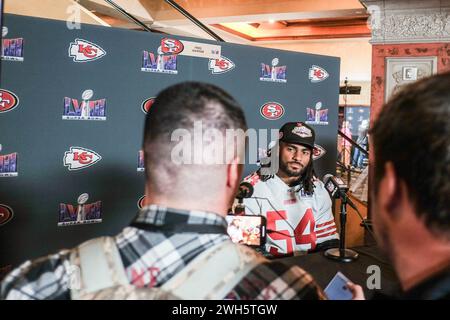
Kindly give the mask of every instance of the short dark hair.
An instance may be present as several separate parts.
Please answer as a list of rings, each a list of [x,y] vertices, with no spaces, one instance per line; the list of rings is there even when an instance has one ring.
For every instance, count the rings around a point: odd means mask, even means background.
[[[165,192],[173,183],[177,183],[177,178],[183,166],[174,167],[170,160],[170,154],[174,144],[171,140],[171,135],[175,129],[185,129],[189,131],[193,131],[195,122],[202,121],[203,129],[217,129],[223,133],[227,129],[238,129],[247,130],[246,120],[242,108],[232,96],[217,86],[205,83],[195,82],[183,82],[169,87],[160,92],[157,96],[146,117],[145,124],[143,145],[147,179],[158,192]],[[189,181],[183,181],[184,184],[189,184]]]
[[[384,174],[385,163],[391,161],[394,165],[397,177],[405,182],[410,198],[414,205],[417,216],[423,220],[430,231],[439,236],[445,236],[450,240],[450,111],[450,73],[446,73],[424,79],[407,86],[391,99],[384,107],[370,132],[374,143],[375,161],[374,181],[375,193],[383,191],[377,189]]]

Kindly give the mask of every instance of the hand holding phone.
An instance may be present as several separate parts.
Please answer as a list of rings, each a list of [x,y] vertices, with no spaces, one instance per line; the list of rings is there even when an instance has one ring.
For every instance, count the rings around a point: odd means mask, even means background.
[[[345,275],[340,272],[338,272],[333,278],[327,286],[324,291],[330,300],[352,300],[353,294],[347,284],[351,282]]]

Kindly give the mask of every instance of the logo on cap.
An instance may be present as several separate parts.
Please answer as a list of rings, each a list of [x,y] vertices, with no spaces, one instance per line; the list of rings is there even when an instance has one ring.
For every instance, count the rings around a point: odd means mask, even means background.
[[[297,135],[301,137],[302,138],[308,138],[313,136],[312,131],[308,128],[304,126],[300,123],[297,123],[297,126],[293,128],[292,133]]]
[[[284,114],[284,107],[280,104],[276,102],[268,102],[261,106],[260,112],[263,117],[269,120],[276,120],[281,118]]]

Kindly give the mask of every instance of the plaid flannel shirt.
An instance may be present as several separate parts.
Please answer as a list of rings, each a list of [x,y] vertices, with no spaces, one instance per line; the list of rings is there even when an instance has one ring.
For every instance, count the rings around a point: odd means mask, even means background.
[[[179,231],[185,225],[199,225],[221,227],[224,232],[206,233],[158,231],[151,231],[129,226],[125,228],[114,238],[117,246],[130,283],[138,287],[159,287],[181,270],[198,255],[210,247],[224,241],[231,241],[226,232],[227,224],[224,218],[216,214],[207,212],[170,209],[154,205],[150,205],[141,210],[133,222],[137,225],[157,226],[167,228],[176,225]],[[70,250],[62,250],[57,253],[32,261],[27,261],[17,268],[9,273],[0,286],[0,299],[70,299],[70,290],[68,284],[70,280]],[[288,266],[278,261],[267,261],[253,268],[231,291],[226,299],[325,299],[323,291],[318,287],[310,275],[297,266]]]

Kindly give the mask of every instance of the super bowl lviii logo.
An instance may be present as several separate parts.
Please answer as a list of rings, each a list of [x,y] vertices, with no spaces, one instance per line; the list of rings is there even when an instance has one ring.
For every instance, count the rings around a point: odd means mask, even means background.
[[[87,62],[96,60],[101,58],[106,55],[106,51],[99,46],[93,43],[86,40],[76,38],[74,42],[70,43],[69,48],[69,57],[73,58],[73,62]]]
[[[144,155],[144,151],[143,150],[139,150],[138,153],[137,170],[138,172],[142,172],[145,171]]]
[[[236,67],[235,66],[234,62],[227,58],[221,55],[220,59],[209,59],[208,67],[212,74],[222,74],[232,70]]]
[[[5,38],[8,33],[8,28],[3,26],[2,31],[2,37],[3,35],[2,43],[1,56],[2,60],[13,61],[24,61],[24,38],[10,38],[12,39]]]
[[[281,118],[284,114],[285,112],[284,108],[280,103],[276,102],[270,102],[263,104],[260,109],[260,112],[262,116],[266,119],[271,120],[277,120]]]
[[[16,108],[19,104],[19,99],[16,94],[12,92],[5,89],[0,89],[0,113],[4,113],[12,110]]]
[[[77,205],[67,204],[61,203],[59,211],[58,226],[63,226],[83,224],[99,223],[102,222],[102,202],[98,201],[91,203],[86,203],[89,199],[89,194],[83,193],[78,197],[77,201]]]
[[[177,67],[177,55],[166,51],[166,53],[159,47],[156,55],[152,52],[147,51],[143,51],[143,54],[141,71],[148,72],[162,73],[171,74],[178,74]]]
[[[309,70],[309,78],[312,83],[316,83],[321,82],[327,79],[329,76],[328,72],[323,68],[319,66],[313,64]]]
[[[15,152],[13,153],[2,155],[0,155],[0,177],[14,177],[18,176],[18,154],[19,153]],[[0,144],[0,152],[2,147]]]
[[[287,67],[285,66],[278,66],[279,62],[279,58],[274,58],[271,63],[271,65],[266,65],[268,64],[261,63],[260,77],[260,81],[278,82],[282,82],[283,83],[287,82],[287,78],[286,71]]]
[[[153,104],[155,100],[155,97],[151,97],[143,101],[141,105],[141,110],[146,114],[148,113]]]
[[[307,112],[306,123],[309,124],[324,125],[328,125],[328,109],[322,109],[322,102],[317,102],[314,108],[307,108]]]
[[[85,90],[82,94],[82,100],[80,101],[77,99],[66,97],[64,99],[64,109],[62,119],[65,120],[106,120],[106,99],[91,100],[94,94],[93,90]]]
[[[70,150],[65,152],[64,156],[63,161],[64,166],[68,167],[68,170],[71,171],[80,170],[92,166],[98,162],[103,158],[99,154],[92,150],[80,147],[70,147]]]
[[[4,204],[0,204],[0,226],[2,226],[9,222],[13,218],[14,214],[12,208]]]

